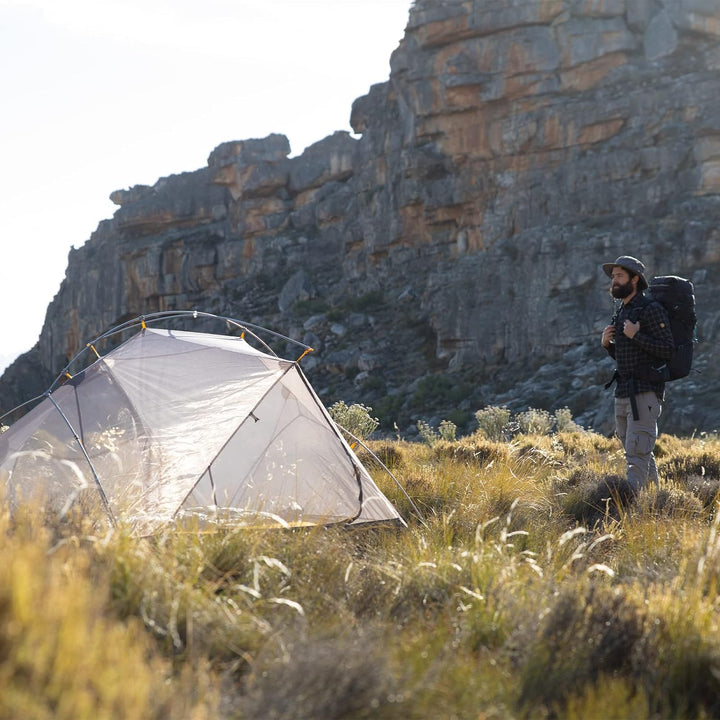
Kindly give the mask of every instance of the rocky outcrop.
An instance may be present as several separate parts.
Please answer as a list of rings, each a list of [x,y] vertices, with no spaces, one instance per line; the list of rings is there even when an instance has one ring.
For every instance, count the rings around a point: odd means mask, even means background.
[[[292,158],[284,135],[225,143],[212,152],[205,168],[112,194],[119,208],[69,260],[65,281],[50,307],[36,353],[43,374],[55,374],[85,341],[121,319],[151,311],[193,308],[254,321],[313,344],[317,352],[302,362],[324,400],[363,401],[402,430],[421,416],[449,417],[468,427],[474,411],[487,404],[553,409],[567,405],[584,425],[608,431],[610,402],[601,385],[612,369],[599,347],[599,333],[613,311],[599,264],[626,252],[641,257],[655,274],[680,274],[694,280],[700,309],[697,374],[672,386],[663,427],[681,433],[720,427],[720,387],[713,357],[720,319],[720,302],[712,291],[720,261],[720,7],[706,0],[415,0],[402,43],[392,56],[390,81],[376,85],[351,108],[352,135],[340,131]],[[29,389],[11,367],[0,382],[4,408],[24,399]]]

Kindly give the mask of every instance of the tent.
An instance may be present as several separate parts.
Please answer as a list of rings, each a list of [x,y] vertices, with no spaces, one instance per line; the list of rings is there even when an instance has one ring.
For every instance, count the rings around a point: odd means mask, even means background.
[[[151,534],[168,523],[194,518],[204,523],[229,522],[251,526],[378,523],[405,523],[373,481],[314,392],[297,362],[279,358],[264,344],[259,350],[245,339],[260,340],[247,326],[221,318],[244,330],[242,336],[148,327],[148,323],[174,313],[157,313],[108,331],[100,340],[120,331],[135,330],[133,335],[103,356],[96,351],[97,340],[87,345],[98,356],[90,366],[73,375],[66,369],[38,404],[0,435],[0,480],[11,502],[40,499],[61,513],[78,504],[83,510],[100,509],[112,524],[123,522],[137,535]]]

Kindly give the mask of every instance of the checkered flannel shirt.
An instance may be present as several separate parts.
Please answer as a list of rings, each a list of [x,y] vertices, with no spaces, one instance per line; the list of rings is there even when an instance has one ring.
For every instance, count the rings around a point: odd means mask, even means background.
[[[629,303],[622,305],[615,318],[616,335],[615,340],[608,348],[608,353],[616,360],[618,375],[615,397],[625,398],[631,395],[630,382],[635,374],[635,393],[653,391],[662,399],[664,394],[664,383],[652,382],[642,378],[642,370],[650,365],[657,366],[670,359],[674,346],[673,339],[666,310],[657,302],[651,302],[642,307],[645,302],[643,294],[636,294]],[[625,319],[634,319],[640,323],[640,329],[632,339],[624,335],[623,327]]]

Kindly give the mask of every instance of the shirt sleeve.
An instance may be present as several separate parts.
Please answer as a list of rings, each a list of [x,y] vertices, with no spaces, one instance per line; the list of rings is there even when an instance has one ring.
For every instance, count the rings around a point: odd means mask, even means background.
[[[645,352],[661,360],[669,360],[674,348],[674,343],[668,317],[664,308],[657,302],[652,302],[645,307],[640,317],[640,329],[633,338],[636,344]]]

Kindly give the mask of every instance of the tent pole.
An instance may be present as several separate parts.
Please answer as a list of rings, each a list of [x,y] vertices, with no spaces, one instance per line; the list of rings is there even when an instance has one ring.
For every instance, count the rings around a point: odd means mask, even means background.
[[[0,416],[0,424],[6,418],[10,415],[26,406],[43,399],[48,393],[44,393],[42,394],[22,403],[22,404],[16,406],[10,410],[1,415]]]
[[[428,528],[419,510],[402,485],[395,476],[389,469],[369,447],[359,438],[342,426],[337,423],[333,420],[333,421],[340,429],[364,448],[371,456],[388,474],[394,481],[403,494],[409,502],[421,523],[427,528]]]
[[[217,510],[217,503],[216,488],[212,472],[212,463],[208,468],[207,473],[208,471],[209,479],[211,484],[212,494],[212,499],[214,504]]]
[[[164,311],[142,315],[114,326],[92,340],[79,350],[55,379],[50,387],[49,392],[53,392],[60,382],[66,375],[71,367],[88,349],[92,349],[100,360],[100,355],[94,346],[103,340],[114,335],[140,327],[144,328],[147,322],[155,322],[172,318],[202,318],[218,320],[229,324],[242,331],[247,332],[271,354],[277,358],[277,355],[268,344],[252,330],[261,331],[280,339],[302,347],[306,353],[312,351],[311,347],[299,341],[258,325],[215,314],[194,310],[182,310],[180,311]]]
[[[48,392],[47,396],[69,428],[74,438],[77,442],[89,466],[101,497],[104,503],[109,517],[113,526],[116,527],[116,522],[111,509],[106,495],[102,487],[92,462],[83,444],[74,428],[65,414],[53,397]]]

